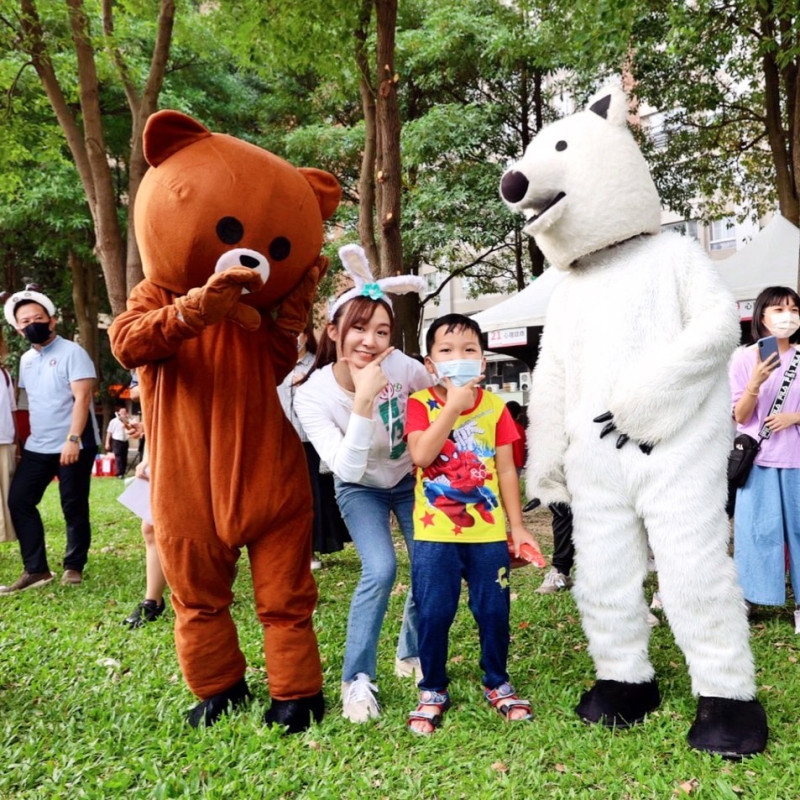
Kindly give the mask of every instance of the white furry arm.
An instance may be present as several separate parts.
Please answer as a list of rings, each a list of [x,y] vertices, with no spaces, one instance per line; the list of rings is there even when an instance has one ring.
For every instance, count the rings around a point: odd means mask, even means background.
[[[544,506],[553,503],[571,503],[571,497],[566,485],[564,469],[564,457],[567,445],[565,422],[565,375],[563,362],[555,350],[559,337],[546,326],[543,333],[540,351],[532,378],[531,399],[528,409],[529,424],[527,434],[529,456],[526,471],[526,492],[528,499],[538,498]]]
[[[671,437],[683,426],[692,423],[692,419],[718,383],[726,381],[728,361],[738,342],[740,333],[735,302],[710,261],[698,253],[697,257],[685,260],[676,266],[675,280],[678,308],[665,311],[663,322],[658,318],[662,308],[657,302],[653,305],[651,320],[663,334],[658,342],[644,349],[614,387],[609,406],[618,430],[641,443],[656,444]]]

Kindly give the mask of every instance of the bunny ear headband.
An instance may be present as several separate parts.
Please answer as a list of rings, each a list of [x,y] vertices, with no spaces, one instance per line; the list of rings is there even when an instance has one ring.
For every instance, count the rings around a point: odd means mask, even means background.
[[[341,294],[329,307],[329,320],[332,321],[339,308],[354,297],[364,296],[376,301],[383,300],[391,307],[391,302],[385,293],[403,294],[416,291],[421,297],[425,294],[427,286],[425,279],[414,275],[398,275],[374,280],[365,252],[361,246],[353,244],[339,248],[339,256],[346,272],[353,279],[355,287]]]

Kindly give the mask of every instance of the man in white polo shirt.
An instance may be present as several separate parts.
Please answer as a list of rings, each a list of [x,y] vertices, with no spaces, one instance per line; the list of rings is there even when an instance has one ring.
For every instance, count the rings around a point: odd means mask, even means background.
[[[6,594],[45,585],[53,579],[47,560],[43,522],[37,508],[48,485],[57,475],[67,538],[62,584],[77,584],[81,582],[90,544],[89,493],[92,468],[100,441],[92,400],[96,374],[93,362],[82,347],[57,335],[55,309],[51,300],[39,291],[27,290],[11,295],[4,307],[6,321],[33,345],[20,359],[19,387],[25,389],[28,397],[31,433],[25,445],[9,491],[9,508],[17,533],[24,569],[18,580],[9,586],[0,586],[0,594]]]

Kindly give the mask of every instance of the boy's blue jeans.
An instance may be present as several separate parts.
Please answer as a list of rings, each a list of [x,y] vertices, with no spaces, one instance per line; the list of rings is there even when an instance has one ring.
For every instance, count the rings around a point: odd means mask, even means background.
[[[400,525],[410,557],[413,549],[413,513],[415,478],[410,474],[393,487],[386,489],[345,482],[335,479],[335,489],[337,502],[361,561],[361,575],[351,601],[347,630],[342,680],[351,682],[357,673],[365,673],[373,679],[377,678],[377,651],[379,635],[396,575],[396,556],[390,528],[390,512],[394,512]],[[417,657],[417,627],[415,602],[410,590],[407,595],[396,654],[397,658]]]
[[[462,577],[468,583],[469,607],[478,625],[484,686],[492,690],[509,680],[506,669],[510,635],[509,628],[510,601],[509,580],[510,565],[507,541],[476,544],[442,543],[416,540],[412,561],[412,586],[418,614],[419,654],[423,679],[419,684],[420,690],[445,691],[449,682],[446,670],[449,632],[458,607]]]

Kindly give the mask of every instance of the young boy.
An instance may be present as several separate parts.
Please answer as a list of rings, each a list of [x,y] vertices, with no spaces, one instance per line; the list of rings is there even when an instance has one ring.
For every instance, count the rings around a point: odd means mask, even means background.
[[[467,316],[451,314],[435,319],[427,333],[426,369],[439,379],[434,387],[413,394],[408,401],[406,435],[410,453],[417,468],[412,569],[412,588],[418,611],[419,651],[422,675],[418,708],[409,715],[408,725],[415,734],[432,734],[441,723],[443,713],[450,705],[446,668],[449,630],[458,606],[462,577],[469,586],[469,607],[478,624],[485,698],[507,720],[531,720],[530,703],[519,698],[510,683],[506,665],[509,643],[509,551],[505,518],[507,514],[516,556],[525,542],[541,557],[538,544],[523,525],[517,471],[513,461],[512,444],[519,434],[502,400],[478,387],[485,367],[479,326]]]

